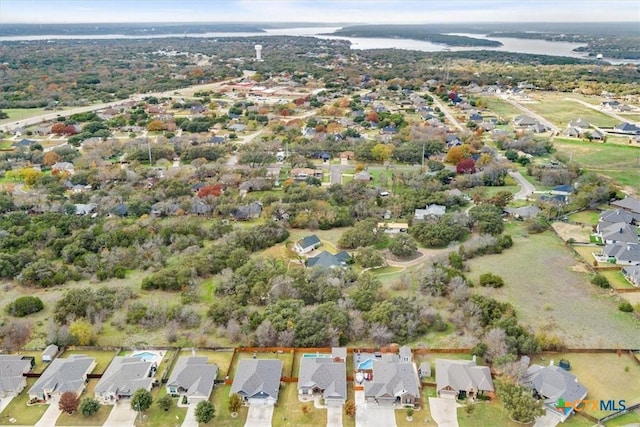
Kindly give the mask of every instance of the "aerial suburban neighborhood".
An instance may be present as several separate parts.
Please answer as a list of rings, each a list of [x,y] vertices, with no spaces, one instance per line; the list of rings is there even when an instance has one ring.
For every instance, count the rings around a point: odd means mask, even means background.
[[[242,2],[290,24],[212,17],[212,4],[194,0],[203,16],[189,14],[191,23],[148,21],[179,2],[139,3],[153,9],[147,19],[130,2],[114,2],[141,23],[120,22],[106,3],[93,6],[105,15],[101,25],[78,9],[78,24],[54,17],[72,3],[61,0],[40,1],[34,17],[24,17],[17,0],[0,3],[0,277],[3,295],[0,322],[0,426],[277,426],[379,427],[436,426],[635,426],[640,424],[640,89],[638,85],[640,33],[636,23],[612,15],[617,8],[598,0],[588,6],[589,25],[564,11],[572,2],[544,3],[566,21],[546,18],[527,1],[517,6],[538,19],[508,22],[505,4],[496,4],[499,19],[444,19],[436,24],[424,13],[437,2],[347,2],[363,13],[356,24],[331,25],[319,15],[328,2]],[[440,6],[463,15],[491,3],[462,1]],[[372,6],[387,11],[390,24],[364,24]],[[429,24],[393,24],[407,7]],[[239,5],[214,2],[221,17]],[[630,17],[639,5],[616,0]],[[347,16],[346,5],[333,1],[331,7]]]

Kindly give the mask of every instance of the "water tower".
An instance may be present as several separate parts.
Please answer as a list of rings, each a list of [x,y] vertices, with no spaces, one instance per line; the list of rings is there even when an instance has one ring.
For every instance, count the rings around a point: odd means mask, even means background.
[[[255,45],[256,56],[256,60],[258,61],[262,61],[261,54],[262,49],[262,45]]]

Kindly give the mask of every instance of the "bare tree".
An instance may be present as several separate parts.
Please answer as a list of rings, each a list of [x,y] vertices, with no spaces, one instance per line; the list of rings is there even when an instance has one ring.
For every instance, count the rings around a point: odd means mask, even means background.
[[[487,351],[486,356],[489,360],[494,361],[506,355],[508,351],[506,340],[506,334],[504,330],[500,328],[493,328],[486,333],[484,341],[487,346]]]
[[[11,319],[0,329],[0,337],[2,337],[2,348],[8,351],[15,351],[20,349],[29,341],[33,324],[26,320],[16,319]]]
[[[256,338],[258,346],[263,347],[267,347],[276,344],[277,340],[277,332],[270,321],[266,318],[258,327],[256,330]]]
[[[370,331],[370,335],[372,340],[379,346],[383,346],[389,343],[393,339],[393,334],[386,325],[381,324],[377,323],[372,325]]]

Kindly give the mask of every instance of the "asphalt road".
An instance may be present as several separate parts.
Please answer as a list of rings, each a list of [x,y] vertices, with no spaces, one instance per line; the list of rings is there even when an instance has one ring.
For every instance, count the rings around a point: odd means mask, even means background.
[[[437,107],[443,112],[445,116],[450,122],[454,126],[460,131],[464,133],[468,131],[463,125],[459,123],[453,114],[449,110],[440,100],[435,94],[428,92],[428,95],[432,97]]]
[[[518,184],[521,188],[519,192],[514,195],[514,200],[526,200],[529,196],[535,192],[535,187],[527,180],[522,176],[520,172],[512,172],[514,171],[508,173]]]

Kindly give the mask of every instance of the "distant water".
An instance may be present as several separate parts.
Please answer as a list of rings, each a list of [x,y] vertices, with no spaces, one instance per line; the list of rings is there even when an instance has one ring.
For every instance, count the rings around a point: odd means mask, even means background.
[[[0,41],[68,40],[72,39],[85,40],[138,39],[147,39],[177,37],[200,38],[249,37],[280,36],[306,36],[329,40],[345,40],[351,42],[351,49],[361,50],[374,49],[401,49],[427,52],[492,50],[519,53],[568,57],[586,59],[586,53],[572,51],[578,47],[585,46],[585,44],[565,42],[555,42],[544,40],[525,39],[501,37],[490,37],[480,34],[452,33],[450,34],[499,41],[503,45],[498,47],[470,47],[450,46],[417,40],[393,38],[371,38],[349,37],[327,35],[342,27],[300,27],[296,28],[266,29],[262,32],[220,32],[175,34],[133,35],[108,34],[102,35],[81,35],[67,36],[63,35],[11,36],[0,37]],[[609,59],[605,57],[603,60],[615,65],[620,64],[640,64],[640,60]],[[268,53],[263,51],[264,56]]]

